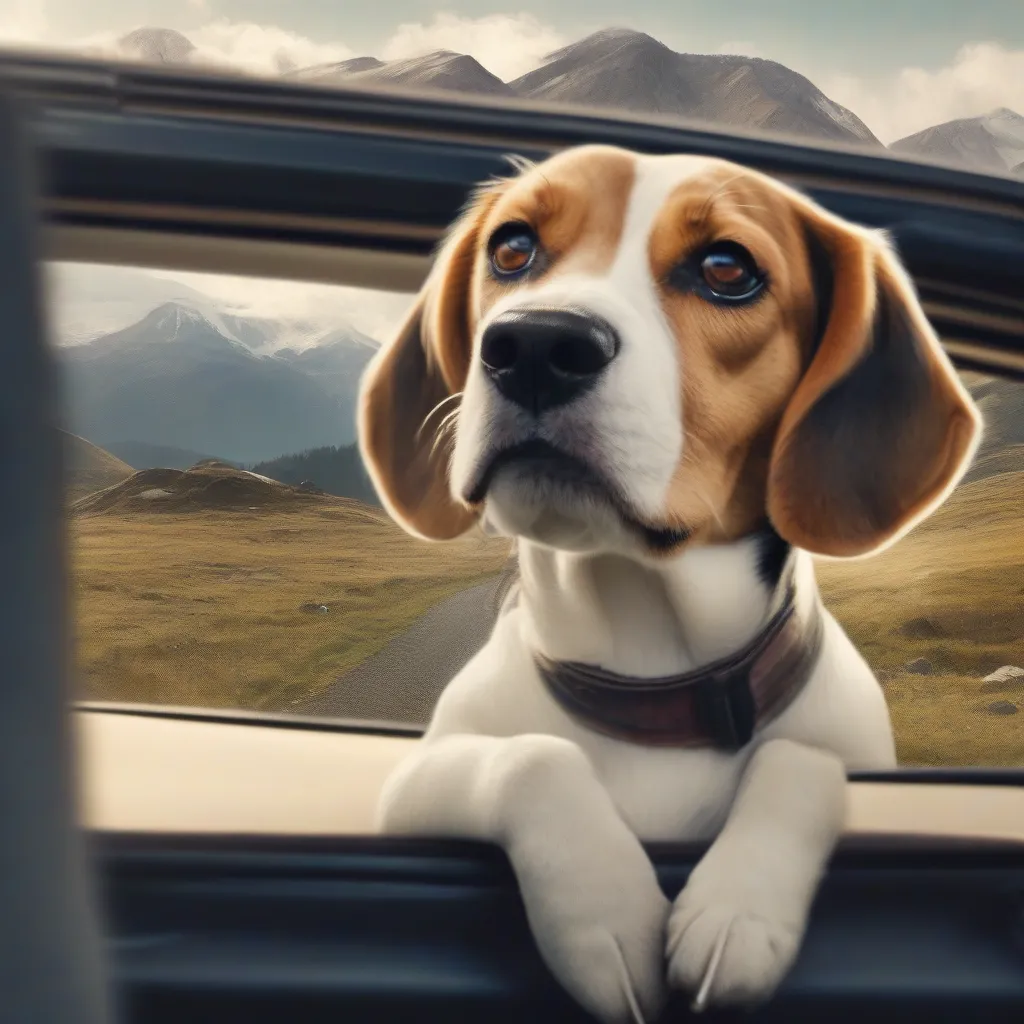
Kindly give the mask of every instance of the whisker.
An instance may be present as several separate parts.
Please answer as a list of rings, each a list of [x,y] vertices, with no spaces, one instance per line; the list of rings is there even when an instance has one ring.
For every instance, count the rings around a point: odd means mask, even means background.
[[[433,407],[426,415],[417,431],[415,437],[418,442],[430,419],[447,404],[456,400],[461,400],[463,392],[457,392],[444,398]]]

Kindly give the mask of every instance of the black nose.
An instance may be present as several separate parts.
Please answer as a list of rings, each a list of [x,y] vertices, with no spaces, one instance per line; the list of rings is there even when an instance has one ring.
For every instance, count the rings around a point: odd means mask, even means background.
[[[607,322],[590,315],[560,310],[514,310],[499,316],[487,327],[482,337],[481,359],[487,373],[501,394],[514,403],[536,414],[571,401],[591,387],[618,352],[619,342],[615,331]]]

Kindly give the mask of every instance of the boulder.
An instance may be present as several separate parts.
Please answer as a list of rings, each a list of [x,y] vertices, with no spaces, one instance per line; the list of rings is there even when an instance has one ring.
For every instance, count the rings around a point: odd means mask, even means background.
[[[990,704],[987,709],[990,714],[998,716],[1004,716],[1017,714],[1019,709],[1013,702],[1002,700]]]
[[[905,670],[911,674],[926,675],[932,674],[933,670],[931,662],[924,658],[918,658],[904,665]]]
[[[1008,665],[1002,667],[985,677],[980,688],[982,693],[993,693],[1024,688],[1024,668]]]

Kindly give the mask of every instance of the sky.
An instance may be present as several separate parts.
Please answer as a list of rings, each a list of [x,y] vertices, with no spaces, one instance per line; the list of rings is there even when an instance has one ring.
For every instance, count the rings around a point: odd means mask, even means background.
[[[826,95],[850,108],[886,143],[947,120],[978,115],[1003,105],[1024,114],[1024,0],[718,0],[408,0],[109,0],[0,0],[0,42],[50,47],[112,47],[121,34],[143,25],[176,29],[188,35],[205,59],[262,74],[361,55],[397,60],[443,48],[471,54],[505,81],[536,67],[550,51],[602,27],[625,27],[647,32],[680,52],[733,53],[773,59],[810,78]],[[329,295],[323,286],[274,285],[235,278],[187,276],[189,283],[222,301],[266,315],[285,307],[360,308],[361,327],[377,335],[400,314],[395,296],[356,294],[349,288]]]

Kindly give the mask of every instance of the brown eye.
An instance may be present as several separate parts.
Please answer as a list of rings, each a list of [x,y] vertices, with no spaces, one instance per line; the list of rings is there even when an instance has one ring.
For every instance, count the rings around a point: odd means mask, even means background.
[[[738,300],[751,298],[760,291],[764,283],[764,277],[750,253],[740,245],[730,242],[721,242],[712,246],[699,258],[700,273],[704,283],[717,299]]]
[[[499,277],[513,277],[528,269],[533,262],[536,255],[538,244],[536,236],[530,228],[523,224],[508,224],[499,229],[492,238],[490,246],[490,258],[492,270]]]

